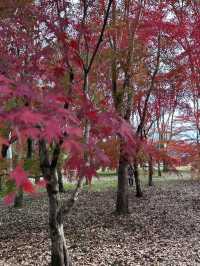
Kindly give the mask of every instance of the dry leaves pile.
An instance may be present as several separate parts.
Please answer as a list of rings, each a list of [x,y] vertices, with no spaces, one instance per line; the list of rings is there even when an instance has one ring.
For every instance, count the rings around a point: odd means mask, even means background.
[[[71,253],[74,265],[81,266],[91,265],[96,266],[110,265],[114,266],[137,265],[200,265],[200,183],[196,181],[180,181],[167,184],[163,184],[162,187],[145,188],[144,198],[140,199],[135,198],[134,193],[130,191],[130,215],[123,217],[118,217],[113,214],[116,193],[112,191],[83,193],[80,197],[79,202],[69,217],[65,217],[65,233],[70,253]],[[47,227],[48,220],[47,213],[48,208],[46,196],[34,200],[27,199],[24,209],[14,209],[1,205],[0,210],[1,214],[0,219],[0,266],[13,265],[39,265],[48,265],[50,257]]]

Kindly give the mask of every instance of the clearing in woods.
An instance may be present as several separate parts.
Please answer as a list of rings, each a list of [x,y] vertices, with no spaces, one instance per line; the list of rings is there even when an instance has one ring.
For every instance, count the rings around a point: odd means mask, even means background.
[[[107,177],[95,182],[92,191],[89,192],[85,190],[81,193],[79,200],[69,217],[65,218],[65,233],[69,250],[71,250],[72,258],[74,265],[81,266],[94,265],[92,266],[105,265],[119,266],[126,265],[200,265],[200,182],[189,180],[186,173],[182,178],[178,178],[173,175],[170,178],[156,179],[155,186],[149,188],[143,184],[144,192],[144,197],[139,199],[135,197],[134,189],[130,191],[130,215],[123,217],[119,217],[112,213],[114,208],[116,194],[115,189],[115,177]],[[33,199],[27,198],[23,209],[15,209],[1,205],[0,208],[1,215],[0,220],[0,265],[30,265],[47,265],[50,259],[50,255],[48,243],[48,232],[47,199],[45,195]]]

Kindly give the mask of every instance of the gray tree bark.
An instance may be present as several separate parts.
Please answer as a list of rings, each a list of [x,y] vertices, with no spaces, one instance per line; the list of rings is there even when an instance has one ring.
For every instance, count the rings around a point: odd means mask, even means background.
[[[59,191],[61,193],[65,193],[64,183],[63,180],[63,176],[61,171],[59,167],[57,169],[58,177]]]
[[[118,173],[118,187],[117,196],[116,209],[116,213],[119,214],[127,214],[129,213],[128,204],[128,183],[127,172],[128,162],[126,158],[123,154],[123,145],[121,142],[120,156],[119,160]]]
[[[53,152],[52,160],[50,163],[48,152],[45,141],[41,140],[39,144],[40,152],[40,162],[42,173],[47,183],[46,187],[48,196],[49,206],[49,227],[51,243],[51,266],[72,266],[71,260],[67,250],[66,244],[63,227],[63,209],[60,196],[57,169],[57,165],[58,159],[60,152],[60,148],[59,144],[56,145]]]
[[[58,179],[57,175],[57,171],[55,169],[51,171],[51,178],[52,182],[47,185],[47,190],[49,202],[49,224],[51,243],[51,265],[54,266],[71,266],[72,264],[67,249],[66,244],[63,227],[63,218],[61,201],[59,191]]]
[[[141,197],[143,196],[141,188],[140,180],[139,175],[138,163],[136,159],[134,161],[133,167],[134,171],[134,175],[136,188],[136,197]]]
[[[149,176],[148,184],[149,186],[153,186],[153,164],[152,157],[150,156],[148,164]]]
[[[23,191],[22,187],[19,187],[16,193],[16,195],[14,201],[14,206],[15,208],[19,208],[23,207],[23,197],[24,199],[23,194],[24,194]]]

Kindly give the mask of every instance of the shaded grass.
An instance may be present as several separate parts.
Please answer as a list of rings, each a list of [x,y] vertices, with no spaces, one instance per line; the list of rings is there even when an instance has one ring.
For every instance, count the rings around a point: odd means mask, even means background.
[[[115,171],[104,171],[102,172],[98,172],[98,176],[100,177],[104,176],[102,177],[109,176],[116,176],[117,174],[117,172]]]
[[[83,189],[84,191],[88,191],[101,192],[107,190],[116,190],[117,188],[117,178],[116,173],[112,172],[107,172],[107,174],[105,175],[106,172],[101,172],[98,178],[94,178],[93,177],[91,186],[85,184],[83,185]],[[160,177],[157,175],[156,170],[153,178],[153,182],[155,186],[157,185],[161,186],[165,183],[176,182],[178,182],[182,180],[191,180],[190,175],[188,171],[182,170],[184,171],[179,171],[179,175],[173,172],[166,173],[162,173],[162,176]],[[148,172],[146,172],[142,170],[140,170],[140,177],[141,183],[143,187],[148,186]],[[73,190],[77,184],[73,183],[67,183],[65,184],[65,188],[68,192],[68,190]],[[135,183],[133,187],[135,190]]]
[[[99,177],[98,178],[94,177],[92,180],[92,182],[91,186],[84,184],[83,185],[83,190],[85,191],[89,191],[100,192],[108,190],[112,190],[116,191],[117,187],[117,176],[116,171],[109,171],[107,172],[100,172],[98,173]],[[165,183],[176,182],[178,182],[182,180],[190,180],[190,174],[188,169],[180,169],[179,174],[178,176],[175,172],[166,173],[162,173],[161,177],[158,176],[156,171],[155,169],[153,180],[153,182],[155,186],[157,185],[161,186]],[[142,186],[143,187],[147,186],[148,184],[148,172],[141,169],[140,170],[140,178]],[[76,186],[75,182],[71,183],[67,181],[64,185],[66,191],[70,191],[74,190]],[[5,191],[0,191],[0,198],[1,198],[5,195]],[[39,192],[45,192],[46,190],[45,188],[41,188],[40,187]],[[135,189],[135,185],[134,183],[133,189]]]
[[[114,176],[112,177],[101,177],[97,179],[98,178],[93,179],[92,184],[90,189],[93,191],[98,192],[104,191],[109,189],[116,190],[117,186],[117,180],[116,175],[114,178]],[[86,186],[82,187],[86,190],[88,190],[88,186]]]
[[[91,185],[89,185],[83,184],[83,190],[86,191],[90,191],[99,192],[104,191],[110,189],[115,190],[117,187],[117,178],[113,176],[112,177],[108,176],[109,177],[105,177],[93,178]],[[68,191],[72,190],[76,187],[76,183],[70,183],[66,182],[64,186],[66,191]]]

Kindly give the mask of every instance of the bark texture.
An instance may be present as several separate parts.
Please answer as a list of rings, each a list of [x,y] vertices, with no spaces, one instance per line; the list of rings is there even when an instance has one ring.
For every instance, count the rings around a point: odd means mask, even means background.
[[[136,188],[136,197],[141,197],[143,196],[142,192],[141,187],[139,176],[138,162],[135,160],[133,165],[134,173],[135,182]]]
[[[49,224],[51,243],[51,265],[54,266],[71,266],[72,264],[67,249],[66,244],[63,227],[63,221],[62,208],[60,196],[59,191],[58,179],[56,170],[52,171],[51,172],[51,176],[52,182],[47,185],[47,190],[49,202]]]
[[[118,189],[117,194],[116,213],[119,214],[127,214],[129,213],[128,204],[128,185],[127,170],[128,164],[127,160],[123,154],[123,145],[121,144],[120,156],[119,160],[118,173]]]
[[[59,192],[61,193],[65,193],[64,183],[63,180],[63,176],[61,171],[58,167],[57,171],[58,175]]]
[[[14,206],[15,208],[19,208],[23,206],[23,189],[20,187],[17,191],[14,202]]]
[[[57,169],[57,164],[60,152],[60,145],[58,144],[55,146],[51,162],[50,163],[48,152],[45,141],[41,140],[39,146],[40,144],[40,163],[42,171],[44,177],[47,182],[47,191],[49,203],[49,227],[51,243],[51,266],[72,266],[71,260],[68,253],[64,234],[63,225],[63,210],[59,191],[59,187]]]
[[[161,177],[162,175],[160,164],[160,160],[158,163],[158,176]]]
[[[33,142],[31,138],[28,138],[27,143],[27,157],[28,159],[32,158],[33,150]]]
[[[169,170],[168,164],[164,159],[163,161],[163,172],[168,172]]]
[[[150,156],[148,164],[149,177],[148,181],[148,185],[151,186],[153,185],[153,164],[152,157]]]

